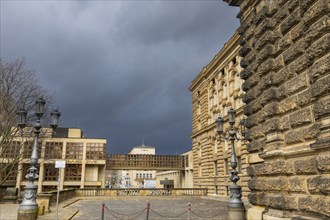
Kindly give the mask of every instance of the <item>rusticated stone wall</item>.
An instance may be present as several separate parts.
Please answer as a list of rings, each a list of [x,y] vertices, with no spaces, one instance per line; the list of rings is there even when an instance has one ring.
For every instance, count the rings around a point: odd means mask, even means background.
[[[247,117],[248,136],[250,140],[248,150],[250,154],[258,152],[260,157],[265,161],[257,164],[252,164],[248,167],[250,195],[249,200],[255,206],[266,207],[261,214],[266,220],[275,217],[280,218],[309,217],[317,219],[330,217],[330,80],[330,0],[224,0],[231,5],[240,7],[240,12],[237,17],[242,21],[239,29],[241,49],[239,53],[243,58],[241,65],[244,69],[241,73],[241,78],[245,80],[242,87],[246,94],[242,97],[245,104],[244,113]]]

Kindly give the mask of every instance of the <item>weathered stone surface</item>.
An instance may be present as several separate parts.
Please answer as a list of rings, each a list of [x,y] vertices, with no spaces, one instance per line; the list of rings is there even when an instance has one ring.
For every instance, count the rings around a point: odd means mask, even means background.
[[[271,71],[274,67],[275,66],[275,62],[274,59],[269,59],[267,60],[261,64],[259,65],[257,73],[261,76],[265,75],[266,74]]]
[[[258,50],[258,51],[262,49],[266,44],[271,44],[279,39],[281,36],[280,30],[276,29],[277,30],[269,30],[264,33],[259,39],[256,39],[255,45],[254,49]]]
[[[266,19],[263,19],[261,23],[257,27],[254,31],[254,34],[256,38],[258,38],[268,30],[272,30],[274,26],[274,24],[273,20],[269,18],[264,18]]]
[[[317,81],[313,84],[311,86],[311,93],[312,97],[317,97],[325,95],[330,94],[330,73],[329,75]]]
[[[242,98],[242,101],[246,103],[252,102],[251,101],[256,99],[261,93],[260,84],[259,85],[251,89],[246,93],[244,95]]]
[[[304,75],[299,75],[293,78],[287,82],[285,87],[286,89],[286,93],[290,95],[291,95],[307,87],[308,83],[307,84],[306,74],[302,74]]]
[[[306,159],[300,159],[296,160],[293,162],[296,175],[297,174],[317,174],[318,172],[316,166],[316,162],[315,158],[308,158]]]
[[[300,40],[295,44],[294,44],[287,50],[283,53],[284,62],[286,63],[286,64],[291,62],[299,56],[303,54],[305,52],[306,46],[306,42],[305,44],[304,40]]]
[[[252,101],[248,103],[246,102],[247,104],[245,108],[244,109],[244,114],[247,115],[251,115],[256,112],[262,108],[262,106],[258,100],[253,100],[255,101]],[[246,96],[243,96],[243,99],[244,100],[245,100],[244,97]],[[246,101],[244,101],[242,101],[244,102]]]
[[[305,27],[303,23],[299,23],[290,31],[291,39],[294,43],[295,42],[299,40],[304,36],[304,32],[306,28]]]
[[[262,192],[252,192],[248,195],[248,199],[251,204],[255,205],[259,205],[264,206],[266,204],[265,201],[265,196],[266,194]]]
[[[300,0],[299,4],[300,6],[301,14],[304,14],[312,4],[316,1],[318,0]]]
[[[252,75],[253,75],[253,70],[252,72],[251,68],[248,67],[246,68],[240,72],[240,78],[245,80],[246,79]]]
[[[291,127],[289,116],[284,116],[286,117],[282,117],[280,120],[281,128],[282,131],[286,131],[292,128]]]
[[[290,111],[298,109],[299,105],[298,106],[298,101],[297,96],[292,96],[280,102],[281,107],[284,113],[286,113]]]
[[[320,125],[316,124],[313,124],[313,125],[306,127],[298,129],[288,131],[285,135],[285,142],[288,144],[292,144],[302,142],[305,140],[315,139],[318,135],[320,131]]]
[[[269,58],[272,58],[274,53],[275,47],[272,45],[266,45],[258,54],[256,61],[259,63],[260,63],[264,61]]]
[[[273,116],[279,115],[283,113],[282,109],[279,103],[277,102],[272,102],[268,104],[264,107],[264,108],[262,112],[263,113],[261,113],[264,118],[275,117]]]
[[[248,185],[251,190],[264,191],[284,191],[286,190],[288,185],[287,179],[288,178],[284,176],[281,176],[277,177],[270,178],[266,177],[254,177],[250,179]]]
[[[306,55],[308,59],[313,60],[328,52],[329,52],[330,48],[330,34],[327,34],[325,35],[317,41],[311,44],[311,45],[306,51]]]
[[[300,23],[301,18],[300,16],[300,12],[301,11],[297,10],[294,12],[288,17],[284,20],[280,26],[281,31],[284,36],[294,25],[296,25],[299,21]]]
[[[293,192],[306,192],[306,179],[305,177],[301,177],[295,176],[293,177],[289,177],[288,180],[288,191]]]
[[[330,114],[330,97],[327,97],[327,98],[319,100],[314,104],[313,109],[314,116],[316,120],[329,116]]]
[[[314,101],[315,101],[315,97],[314,99],[311,94],[310,89],[308,89],[304,91],[303,92],[298,94],[298,98],[299,106],[301,106],[302,107],[307,105]]]
[[[242,85],[242,89],[243,91],[247,91],[254,87],[260,80],[260,77],[258,76],[254,77],[251,77],[246,80]]]
[[[290,114],[290,120],[291,126],[292,128],[306,124],[311,123],[312,121],[312,117],[311,110],[308,106],[308,108],[305,108],[299,111],[293,112],[295,113]]]
[[[293,0],[289,2],[288,3],[287,8],[291,14],[299,5],[299,0]]]
[[[254,165],[255,173],[256,176],[267,175],[282,175],[293,174],[293,163],[289,161],[285,161],[284,159],[278,159],[266,162],[265,162],[261,164],[256,164]]]
[[[299,209],[302,211],[307,211],[317,213],[330,217],[330,208],[329,210],[330,205],[330,201],[328,197],[324,196],[308,196],[304,197],[300,197],[298,201]]]
[[[266,76],[269,76],[270,77],[269,82],[271,85],[279,85],[286,81],[294,76],[295,76],[295,71],[294,73],[293,69],[289,69],[286,67],[277,72],[271,72]]]
[[[330,32],[330,17],[328,16],[324,16],[315,23],[313,25],[309,26],[309,28],[305,35],[304,34],[304,39],[307,44],[310,44],[315,41],[319,38],[325,34]]]
[[[313,83],[318,79],[324,75],[325,75],[330,72],[330,52],[329,54],[323,57],[319,60],[318,60],[310,67],[309,72],[310,82]]]
[[[279,96],[277,90],[275,88],[271,88],[265,91],[260,95],[259,100],[260,104],[264,106],[265,105],[269,103],[270,102],[279,100]],[[255,96],[254,98],[256,98]]]
[[[330,10],[330,5],[328,0],[319,0],[309,8],[307,10],[304,14],[303,12],[303,21],[306,27],[307,26],[311,26],[316,20],[324,15],[325,15],[329,14]]]
[[[296,59],[295,62],[291,63],[289,67],[287,68],[292,69],[293,69],[296,74],[300,74],[301,73],[307,69],[312,64],[305,54],[303,54],[303,55]]]
[[[325,195],[329,195],[330,193],[330,176],[328,175],[324,175],[326,176],[319,176],[309,177],[307,180],[307,185],[309,192],[314,193],[320,193]]]
[[[321,172],[330,172],[330,154],[326,153],[325,154],[321,154],[316,157],[317,165],[317,169]]]
[[[298,201],[295,196],[290,196],[286,194],[282,193],[283,194],[270,194],[270,193],[265,195],[265,202],[267,206],[273,208],[283,210],[290,210],[298,208]]]
[[[265,143],[265,137],[264,139],[254,140],[252,142],[248,143],[247,148],[248,146],[248,150],[250,153],[255,152],[261,152],[263,149],[263,147]]]
[[[281,127],[280,121],[281,123],[280,118],[272,118],[263,123],[262,128],[263,126],[264,132],[265,134],[278,131],[281,131],[282,125]]]

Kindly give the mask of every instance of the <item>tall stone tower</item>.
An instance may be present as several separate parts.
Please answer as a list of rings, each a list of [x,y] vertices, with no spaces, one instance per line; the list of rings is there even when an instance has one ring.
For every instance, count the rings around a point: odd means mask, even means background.
[[[249,187],[251,191],[249,195],[249,201],[253,204],[253,208],[248,212],[248,216],[254,214],[254,219],[285,219],[292,219],[299,216],[305,219],[319,219],[330,217],[330,115],[330,17],[330,0],[224,0],[232,6],[238,6],[240,10],[238,17],[241,23],[239,30],[241,48],[239,53],[243,58],[240,64],[244,69],[240,74],[244,80],[243,89],[246,93],[243,97],[245,104],[244,113],[247,117],[247,124],[250,142],[248,149],[249,153],[257,152],[264,161],[257,164],[253,164],[248,167],[248,172],[250,176]]]

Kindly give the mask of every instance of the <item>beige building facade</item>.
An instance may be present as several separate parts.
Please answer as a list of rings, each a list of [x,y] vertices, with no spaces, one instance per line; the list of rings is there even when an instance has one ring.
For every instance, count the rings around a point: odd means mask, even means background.
[[[81,129],[77,128],[57,128],[56,133],[54,137],[40,137],[38,153],[39,158],[38,162],[39,178],[37,183],[38,187],[38,192],[48,191],[57,189],[58,181],[58,170],[55,166],[55,161],[63,159],[66,163],[65,169],[61,169],[60,180],[60,189],[71,188],[105,187],[106,143],[106,139],[94,139],[85,137]],[[24,177],[27,173],[27,171],[30,166],[30,159],[32,151],[33,139],[22,137],[17,137],[10,142],[11,148],[2,156],[9,158],[15,158],[21,152],[20,156],[21,158],[18,166],[5,183],[4,187],[14,186],[21,191],[28,182]],[[32,129],[27,127],[25,130]]]
[[[161,181],[165,180],[165,179],[173,181],[173,188],[193,188],[193,156],[192,151],[188,151],[188,152],[181,154],[181,155],[186,157],[185,162],[185,169],[181,171],[170,171],[158,172],[156,175],[156,187],[158,188],[162,188],[165,186],[161,184]]]
[[[232,184],[228,178],[231,169],[230,164],[231,147],[227,140],[223,139],[219,139],[216,130],[215,120],[220,116],[224,118],[225,131],[229,131],[228,116],[228,110],[233,107],[236,111],[237,124],[234,126],[239,127],[239,120],[243,120],[243,106],[242,97],[244,93],[241,88],[243,81],[240,77],[241,68],[240,63],[241,59],[238,53],[240,47],[239,42],[239,37],[236,32],[214,58],[197,76],[193,81],[189,89],[192,95],[192,125],[193,129],[192,134],[193,174],[194,187],[208,188],[208,194],[227,196],[229,193],[228,187]],[[242,141],[236,141],[235,146],[237,155],[239,176],[242,179],[237,183],[243,187],[243,196],[246,196],[249,191],[247,185],[248,177],[246,173],[246,169],[250,159],[248,155],[246,144]]]

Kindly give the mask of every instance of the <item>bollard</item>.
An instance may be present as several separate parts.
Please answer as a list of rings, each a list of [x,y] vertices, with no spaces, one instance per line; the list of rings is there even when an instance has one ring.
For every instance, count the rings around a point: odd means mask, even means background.
[[[102,209],[101,220],[104,220],[104,212],[105,208],[105,204],[103,201],[102,205]]]
[[[147,207],[146,220],[149,220],[149,214],[150,206],[150,202],[148,202]]]
[[[191,220],[191,202],[189,202],[188,205],[188,220]]]

